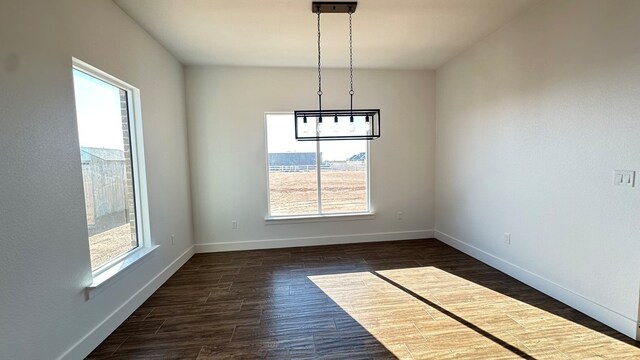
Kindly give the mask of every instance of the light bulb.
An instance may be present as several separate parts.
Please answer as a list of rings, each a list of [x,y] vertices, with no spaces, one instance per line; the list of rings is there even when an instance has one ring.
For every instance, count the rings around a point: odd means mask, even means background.
[[[371,117],[371,118],[371,122],[370,119],[369,115],[366,115],[365,118],[365,129],[368,135],[369,133],[370,135],[371,128],[372,130],[371,123],[372,120],[373,122],[373,117]]]

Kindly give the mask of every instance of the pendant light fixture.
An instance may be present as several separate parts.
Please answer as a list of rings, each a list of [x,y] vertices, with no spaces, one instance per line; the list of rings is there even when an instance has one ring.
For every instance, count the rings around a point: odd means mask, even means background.
[[[357,2],[312,2],[312,10],[317,16],[318,58],[318,110],[298,110],[294,111],[295,131],[295,136],[298,141],[346,140],[372,140],[380,137],[380,109],[353,109],[353,102],[354,91],[353,82],[353,60],[352,15],[356,10]],[[339,110],[322,110],[322,103],[321,43],[320,20],[321,13],[346,13],[349,17],[349,64],[350,86],[349,94],[350,98],[350,108]]]

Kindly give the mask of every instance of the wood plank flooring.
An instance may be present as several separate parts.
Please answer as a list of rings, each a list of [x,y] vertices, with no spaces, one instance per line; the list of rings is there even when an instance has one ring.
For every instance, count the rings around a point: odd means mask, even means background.
[[[436,240],[416,240],[378,243],[204,254],[196,254],[110,336],[89,355],[90,359],[431,359],[640,359],[640,345],[606,326]]]

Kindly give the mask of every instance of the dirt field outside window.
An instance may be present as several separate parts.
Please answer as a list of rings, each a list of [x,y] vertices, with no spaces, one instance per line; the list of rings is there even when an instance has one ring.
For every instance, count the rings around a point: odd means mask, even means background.
[[[315,172],[271,172],[269,176],[270,186],[270,201],[271,215],[277,216],[282,215],[293,215],[314,214],[318,213],[317,188],[317,176]],[[342,171],[322,170],[322,213],[362,212],[367,211],[367,187],[366,171]]]
[[[131,232],[130,224],[125,224],[109,230],[89,237],[92,270],[94,270],[116,257],[136,247],[132,245]]]

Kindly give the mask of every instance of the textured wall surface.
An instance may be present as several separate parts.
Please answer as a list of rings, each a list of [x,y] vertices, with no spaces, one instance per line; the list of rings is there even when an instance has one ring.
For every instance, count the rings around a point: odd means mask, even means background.
[[[375,219],[315,223],[281,224],[273,225],[264,223],[267,212],[267,182],[264,113],[317,108],[317,72],[313,69],[208,67],[188,67],[186,71],[187,105],[190,142],[190,154],[193,192],[199,196],[193,198],[195,232],[197,244],[224,243],[230,246],[241,242],[297,238],[342,236],[355,234],[392,233],[391,237],[413,232],[414,236],[433,228],[434,178],[435,95],[434,71],[388,71],[358,70],[354,73],[355,87],[354,107],[381,108],[382,137],[371,142],[371,196]],[[347,70],[325,70],[323,74],[323,108],[343,108],[349,105],[349,78]],[[238,230],[232,230],[231,220],[238,220]],[[403,212],[403,220],[396,220],[397,211]],[[301,243],[293,241],[290,246]]]
[[[0,15],[0,359],[50,359],[59,357],[87,335],[94,335],[87,344],[106,336],[130,308],[119,308],[192,245],[190,202],[182,69],[180,64],[110,1],[3,1]],[[131,273],[110,286],[94,298],[85,301],[84,288],[92,281],[84,203],[82,175],[75,111],[72,72],[72,57],[78,58],[139,88],[141,93],[146,160],[151,242],[162,246]],[[174,246],[169,240],[171,234],[177,234]],[[113,323],[98,327],[108,319],[115,319]]]
[[[640,170],[640,44],[637,39],[640,28],[640,1],[547,1],[534,8],[459,56],[437,71],[437,92],[436,229],[454,238],[538,276],[568,291],[575,300],[591,302],[594,316],[634,337],[638,311],[640,243],[639,239],[640,187],[613,187],[613,171],[617,169]],[[503,242],[504,232],[511,233],[511,246]]]

